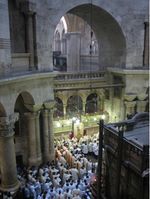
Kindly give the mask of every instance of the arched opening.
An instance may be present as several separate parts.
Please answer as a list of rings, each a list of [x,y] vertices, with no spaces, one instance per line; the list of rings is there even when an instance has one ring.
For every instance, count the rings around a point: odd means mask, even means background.
[[[54,118],[60,117],[63,117],[64,116],[63,111],[63,103],[61,99],[57,97],[55,99],[55,103],[54,116],[53,114]]]
[[[15,143],[16,155],[16,159],[17,165],[22,166],[23,163],[27,163],[28,149],[27,151],[28,141],[28,136],[26,124],[26,121],[24,113],[29,112],[33,109],[34,101],[33,97],[27,92],[23,92],[19,94],[16,100],[15,106],[13,111],[19,114],[19,118],[18,121],[15,122],[15,126],[14,130],[15,134]],[[20,143],[22,143],[21,147],[20,144]]]
[[[66,41],[67,45],[66,63],[67,61],[67,71],[79,71],[97,71],[102,69],[106,69],[108,67],[117,67],[122,68],[125,66],[126,54],[126,43],[125,38],[121,29],[117,21],[106,11],[98,6],[92,5],[91,9],[91,4],[83,4],[72,9],[67,12],[63,17],[65,19],[67,26]],[[61,30],[65,26],[60,26],[59,23],[56,29]],[[73,59],[74,62],[71,62],[70,59]],[[78,55],[75,54],[79,51]]]
[[[75,96],[70,96],[70,97],[67,102],[67,106],[66,110],[67,114],[70,118],[72,118],[76,116],[76,117],[80,117],[80,113],[81,114],[83,109],[83,105],[81,97],[77,95],[73,95]]]
[[[98,97],[96,93],[93,93],[91,94],[87,97],[85,111],[87,113],[94,113],[98,111],[98,103],[97,99]]]

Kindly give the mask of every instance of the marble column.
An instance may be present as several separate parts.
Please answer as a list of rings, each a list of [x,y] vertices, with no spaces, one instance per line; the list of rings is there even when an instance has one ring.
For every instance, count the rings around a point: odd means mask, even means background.
[[[67,44],[67,71],[72,72],[76,72],[74,71],[79,72],[80,70],[80,49],[81,37],[81,33],[77,32],[69,32],[66,34]]]
[[[0,3],[0,73],[2,76],[6,75],[11,72],[11,53],[10,36],[9,16],[8,5],[8,0],[1,0]]]
[[[44,148],[43,155],[43,159],[45,163],[49,161],[50,161],[49,150],[50,146],[49,145],[49,126],[48,122],[49,124],[49,120],[48,115],[49,117],[48,109],[47,111],[46,109],[42,111],[43,122],[42,126],[43,124],[42,128],[43,126],[43,140],[44,144],[43,142]]]
[[[15,120],[16,122],[16,118],[6,117],[0,117],[0,166],[1,180],[0,189],[3,191],[16,191],[19,187],[19,183],[17,179],[16,156],[15,155],[14,134],[14,131],[13,131]]]

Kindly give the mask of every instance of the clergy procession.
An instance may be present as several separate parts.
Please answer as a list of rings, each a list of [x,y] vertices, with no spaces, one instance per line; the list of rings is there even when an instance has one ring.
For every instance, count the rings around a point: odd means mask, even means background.
[[[37,167],[33,166],[29,168],[25,167],[25,166],[17,168],[18,172],[18,178],[20,182],[20,188],[15,197],[9,192],[1,193],[1,198],[6,199],[16,198],[17,199],[91,199],[92,195],[90,187],[93,182],[96,181],[97,158],[98,154],[98,134],[91,135],[93,136],[86,135],[78,139],[75,137],[71,138],[65,137],[63,134],[61,137],[55,138],[54,145],[55,143],[55,158],[52,162],[48,162]]]

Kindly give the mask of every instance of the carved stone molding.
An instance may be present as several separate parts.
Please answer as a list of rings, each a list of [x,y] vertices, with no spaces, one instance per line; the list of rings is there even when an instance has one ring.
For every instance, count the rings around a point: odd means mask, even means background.
[[[125,94],[124,97],[125,100],[130,102],[134,100],[136,98],[136,94]]]
[[[126,101],[125,104],[127,108],[134,107],[136,105],[136,101]]]
[[[141,94],[137,95],[137,96],[140,101],[144,101],[148,96],[147,94]]]
[[[14,125],[17,120],[18,120],[19,116],[19,114],[17,113],[13,113],[15,114],[12,114],[6,117],[0,117],[0,137],[9,137],[14,135],[14,131],[13,128],[14,130]]]
[[[32,110],[33,112],[37,112],[41,110],[42,109],[42,105],[40,104],[35,104],[34,106],[33,104]]]
[[[55,103],[55,101],[51,101],[49,102],[45,102],[43,105],[45,109],[49,109],[50,110],[54,109]]]

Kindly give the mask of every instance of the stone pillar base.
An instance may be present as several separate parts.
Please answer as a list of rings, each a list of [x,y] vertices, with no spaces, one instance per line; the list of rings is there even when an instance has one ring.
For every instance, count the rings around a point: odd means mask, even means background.
[[[29,166],[39,166],[42,162],[42,158],[40,157],[36,158],[29,158],[28,161]]]
[[[49,160],[51,163],[54,159],[55,161],[55,154],[50,154],[49,156]]]
[[[43,159],[44,163],[51,162],[51,159],[49,155],[48,156],[44,156],[43,154]]]
[[[2,183],[0,186],[0,190],[4,192],[6,191],[9,192],[16,192],[20,186],[20,182],[18,180],[15,184],[4,186]]]

